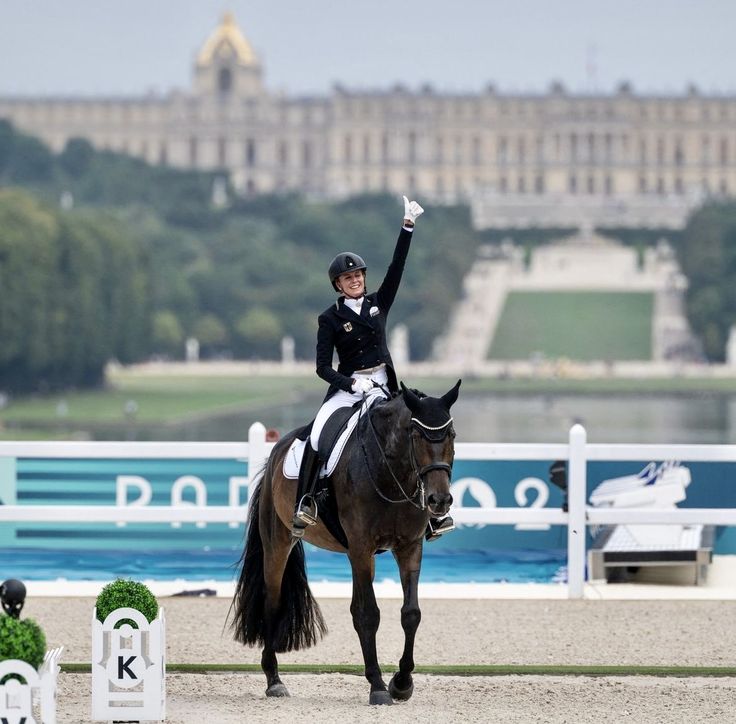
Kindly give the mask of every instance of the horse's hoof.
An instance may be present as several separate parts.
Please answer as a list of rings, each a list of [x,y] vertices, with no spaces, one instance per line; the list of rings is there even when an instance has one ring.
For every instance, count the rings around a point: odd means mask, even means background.
[[[268,687],[266,691],[266,697],[289,697],[290,695],[289,691],[283,683],[279,682]]]
[[[414,688],[413,680],[406,689],[400,689],[395,682],[398,675],[398,671],[391,679],[388,686],[389,693],[393,699],[401,701],[406,701],[412,696]]]
[[[394,704],[391,695],[386,691],[379,690],[377,691],[371,691],[369,698],[369,705],[389,705]]]

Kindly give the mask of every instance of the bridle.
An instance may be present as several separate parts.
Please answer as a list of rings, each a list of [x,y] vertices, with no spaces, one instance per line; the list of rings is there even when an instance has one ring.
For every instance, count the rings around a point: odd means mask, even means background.
[[[426,510],[426,501],[424,476],[434,470],[441,470],[447,473],[449,480],[452,475],[452,464],[444,461],[433,461],[419,468],[416,455],[413,431],[417,431],[429,442],[438,443],[444,441],[447,436],[453,433],[452,423],[454,418],[450,417],[444,424],[435,427],[429,426],[413,416],[410,421],[410,460],[413,476],[416,480],[416,488],[412,496],[407,493],[394,472],[387,458],[372,419],[370,407],[366,413],[373,436],[381,455],[382,459],[402,497],[398,499],[392,499],[386,496],[379,488],[373,475],[363,437],[358,434],[368,475],[376,493],[384,501],[393,504],[398,504],[408,502],[420,510]]]

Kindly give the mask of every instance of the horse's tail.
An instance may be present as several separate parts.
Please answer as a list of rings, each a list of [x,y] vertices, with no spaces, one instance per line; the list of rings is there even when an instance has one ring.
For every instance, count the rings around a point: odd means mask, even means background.
[[[272,466],[269,460],[264,475],[254,492],[250,506],[246,544],[241,560],[241,568],[233,602],[234,612],[232,626],[237,641],[250,646],[266,646],[264,546],[259,527],[259,514],[263,487],[272,481]],[[282,580],[279,607],[273,614],[269,645],[277,652],[303,649],[313,646],[327,631],[321,611],[309,588],[306,572],[303,544],[299,540],[289,553]]]

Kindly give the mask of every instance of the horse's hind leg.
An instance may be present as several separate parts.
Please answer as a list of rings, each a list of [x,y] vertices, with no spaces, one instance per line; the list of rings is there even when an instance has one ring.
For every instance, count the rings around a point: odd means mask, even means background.
[[[398,563],[403,591],[403,603],[401,611],[401,623],[405,636],[405,643],[403,653],[399,663],[399,669],[390,680],[388,690],[393,699],[400,700],[407,700],[413,695],[413,682],[412,673],[414,669],[414,662],[413,653],[416,633],[421,619],[421,613],[418,600],[418,583],[421,565],[422,551],[422,545],[421,541],[409,548],[394,552],[394,556]]]
[[[376,646],[376,635],[380,621],[380,611],[377,605],[373,588],[374,564],[373,554],[364,552],[361,554],[351,549],[349,553],[352,570],[353,590],[351,609],[354,627],[359,637],[365,665],[365,675],[371,686],[369,704],[393,704],[392,700],[386,688],[378,662]]]
[[[263,635],[264,645],[261,658],[261,666],[267,680],[266,695],[270,697],[290,697],[289,691],[280,679],[276,651],[278,647],[277,635],[283,576],[291,549],[290,534],[277,520],[268,520],[261,528],[261,534],[264,541],[264,608]]]

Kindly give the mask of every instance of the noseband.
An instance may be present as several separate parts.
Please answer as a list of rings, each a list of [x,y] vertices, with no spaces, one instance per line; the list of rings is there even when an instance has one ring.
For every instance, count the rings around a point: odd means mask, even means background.
[[[433,461],[426,465],[419,467],[416,456],[414,438],[411,430],[416,430],[428,441],[434,443],[441,443],[452,431],[452,416],[440,426],[434,427],[426,425],[417,418],[412,417],[410,423],[410,461],[413,474],[416,478],[416,489],[412,495],[407,494],[394,472],[387,458],[372,419],[370,408],[367,413],[368,420],[376,443],[386,466],[395,484],[403,497],[399,499],[392,499],[383,494],[378,487],[371,470],[368,456],[362,436],[360,441],[367,470],[374,488],[379,497],[385,501],[394,504],[409,502],[422,511],[426,509],[425,482],[423,477],[433,470],[441,470],[447,473],[449,480],[452,475],[452,465],[442,461]],[[419,502],[415,502],[416,497]]]

